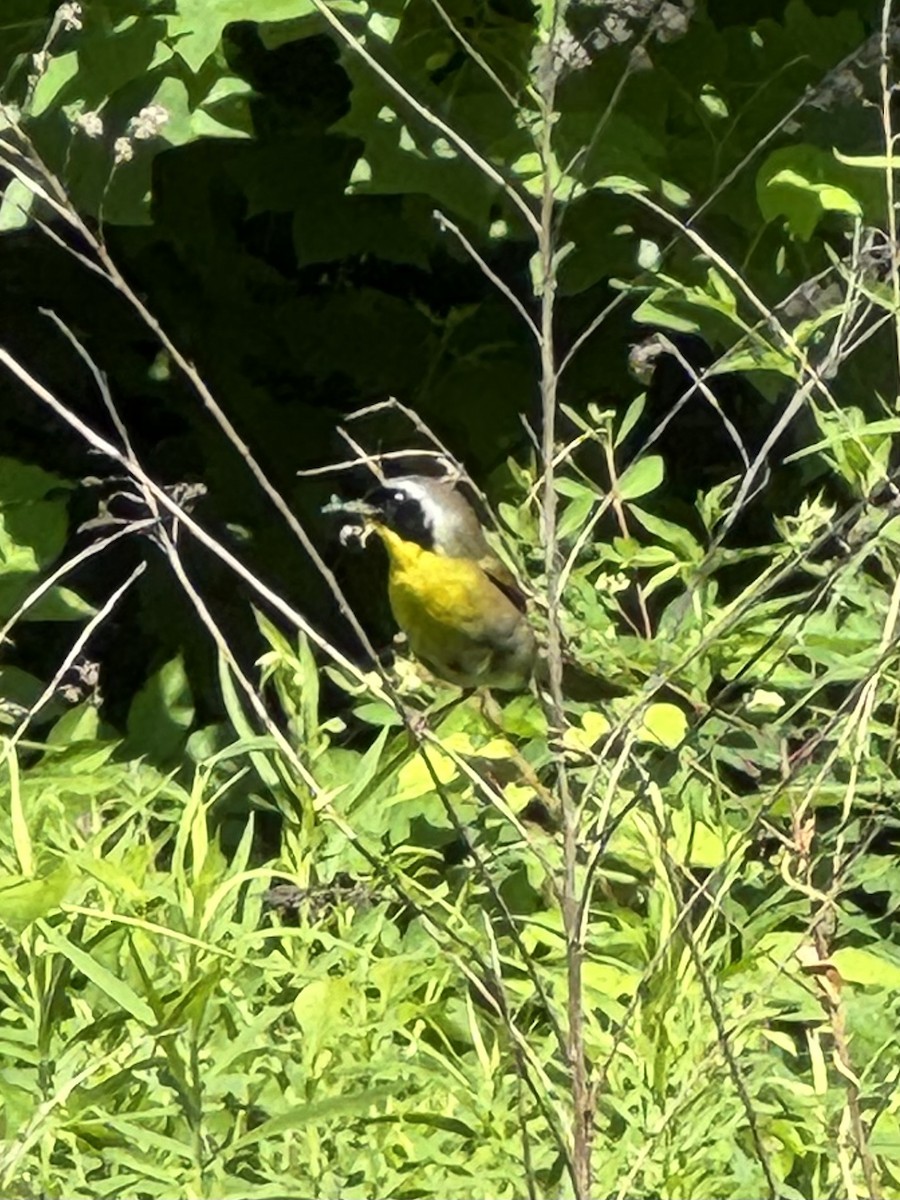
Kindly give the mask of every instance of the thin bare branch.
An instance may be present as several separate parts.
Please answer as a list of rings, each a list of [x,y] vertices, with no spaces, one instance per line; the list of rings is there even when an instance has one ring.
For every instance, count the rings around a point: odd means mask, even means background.
[[[342,654],[301,615],[265,584],[218,541],[209,534],[134,462],[114,445],[98,434],[62,403],[29,372],[4,348],[0,346],[0,362],[91,446],[122,466],[155,500],[159,506],[186,528],[188,532],[248,584],[262,598],[321,649],[339,666],[364,687],[383,699],[389,699],[374,676],[363,673],[352,661]]]
[[[123,583],[111,593],[109,597],[86,624],[56,668],[53,675],[39,696],[20,720],[11,736],[5,741],[5,751],[10,752],[21,741],[34,719],[55,695],[63,678],[77,660],[96,631],[106,620],[126,593],[146,569],[146,563],[141,563],[134,569]]]
[[[458,226],[441,212],[436,210],[434,216],[442,230],[450,230],[485,276],[512,305],[519,314],[538,344],[541,340],[541,333],[522,302],[503,279],[496,274]]]

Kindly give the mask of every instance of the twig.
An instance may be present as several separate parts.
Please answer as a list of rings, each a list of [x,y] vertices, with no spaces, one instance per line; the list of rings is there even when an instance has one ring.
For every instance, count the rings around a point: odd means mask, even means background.
[[[542,512],[548,611],[547,658],[549,691],[547,704],[550,727],[561,731],[565,724],[562,688],[562,632],[560,622],[560,567],[557,528],[557,501],[554,472],[559,371],[557,366],[554,323],[556,293],[555,214],[553,124],[558,73],[553,63],[554,41],[564,19],[565,0],[558,0],[552,10],[552,22],[542,75],[541,118],[538,147],[542,168],[541,218],[537,234],[541,276],[540,311],[542,450],[544,481]],[[555,780],[562,813],[564,863],[562,893],[562,914],[566,948],[567,992],[567,1057],[572,1099],[572,1154],[575,1200],[590,1200],[592,1173],[591,1161],[594,1121],[593,1104],[585,1057],[582,964],[584,950],[580,938],[578,876],[578,809],[572,797],[565,762],[559,759]]]
[[[384,474],[380,467],[386,462],[402,461],[408,459],[431,458],[440,463],[445,463],[444,455],[436,451],[404,449],[379,453],[369,452],[364,455],[363,464],[370,467],[378,478],[383,479]],[[358,471],[361,464],[359,456],[316,468],[299,469],[296,473],[300,478],[307,478],[337,474],[350,471]]]
[[[674,342],[663,333],[657,335],[659,343],[679,364],[692,381],[692,385],[678,403],[679,408],[685,399],[689,399],[697,389],[720,419],[726,431],[734,444],[743,463],[746,471],[750,471],[750,460],[742,438],[736,427],[724,411],[718,399],[706,381],[708,372],[699,374]],[[646,450],[646,444],[642,449]]]
[[[530,332],[539,345],[541,340],[541,333],[525,306],[501,277],[497,275],[458,226],[441,212],[435,209],[434,216],[442,231],[450,230],[485,276],[518,312]]]
[[[0,648],[4,645],[10,632],[22,617],[64,578],[85,561],[107,550],[111,545],[127,536],[138,535],[149,530],[156,522],[154,517],[133,522],[109,535],[91,544],[67,560],[32,590],[0,628]]]
[[[181,586],[216,647],[219,654],[243,692],[255,715],[315,800],[319,799],[323,793],[312,773],[297,753],[294,747],[272,718],[258,692],[241,668],[228,643],[202,597],[187,574],[175,542],[163,528],[160,535],[160,543],[173,574]],[[328,813],[352,844],[359,848],[359,840],[352,828],[335,812],[329,802]]]
[[[480,489],[465,467],[414,410],[394,397],[367,405],[350,413],[346,418],[348,422],[364,419],[388,411],[395,411],[400,413],[418,433],[435,447],[436,453],[433,457],[444,465],[445,475],[455,482],[463,481],[476,497],[495,527],[500,527],[502,523],[482,489]],[[426,454],[430,452],[409,451],[409,455]],[[397,454],[405,453],[399,450]]]
[[[41,314],[47,316],[64,336],[87,367],[92,376],[103,403],[120,438],[123,449],[130,457],[134,458],[134,449],[127,429],[119,414],[113,401],[106,375],[102,372],[84,346],[65,322],[51,309],[39,308]]]
[[[382,670],[379,658],[364,628],[353,611],[336,577],[325,562],[316,546],[287,503],[272,483],[214,397],[195,367],[180,350],[141,298],[124,277],[104,243],[81,218],[71,205],[61,184],[41,162],[37,164],[54,196],[28,178],[26,184],[33,187],[80,234],[95,253],[108,281],[129,303],[165,349],[188,381],[227,439],[243,459],[257,483],[276,508],[312,560],[335,599],[339,610],[346,619],[377,672],[382,674],[385,685],[389,690],[389,684]]]
[[[209,534],[133,461],[115,446],[92,429],[73,412],[64,405],[11,355],[0,346],[0,362],[66,423],[83,437],[91,446],[122,466],[139,484],[144,492],[153,496],[157,504],[177,520],[197,540],[223,562],[294,626],[305,634],[343,669],[367,689],[382,699],[389,699],[386,692],[319,633],[305,618],[265,584],[219,542]]]
[[[34,718],[54,696],[63,677],[76,661],[95,632],[111,613],[124,595],[146,569],[146,563],[140,563],[120,586],[113,591],[106,601],[87,623],[59,664],[56,670],[40,695],[30,707],[4,745],[5,752],[10,752],[24,736]]]
[[[428,0],[437,12],[444,23],[461,45],[470,59],[476,63],[479,67],[506,99],[512,108],[518,112],[518,101],[484,57],[477,49],[471,40],[465,36],[450,16],[439,0]]]

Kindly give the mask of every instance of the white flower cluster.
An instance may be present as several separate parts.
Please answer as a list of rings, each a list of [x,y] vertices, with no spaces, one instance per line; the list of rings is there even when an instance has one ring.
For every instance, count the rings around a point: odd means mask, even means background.
[[[128,131],[135,140],[148,140],[156,137],[169,118],[169,112],[162,106],[155,103],[145,107],[129,122]]]
[[[137,140],[149,140],[157,136],[169,119],[169,113],[162,105],[152,104],[143,108],[129,123],[125,135],[117,139],[114,145],[114,160],[116,165],[131,161],[134,155],[133,142]]]
[[[75,124],[88,138],[95,139],[101,137],[104,129],[102,117],[98,111],[91,111],[83,113],[76,117]]]
[[[124,136],[117,138],[114,144],[114,164],[117,166],[132,160],[134,152],[131,140],[127,137]]]

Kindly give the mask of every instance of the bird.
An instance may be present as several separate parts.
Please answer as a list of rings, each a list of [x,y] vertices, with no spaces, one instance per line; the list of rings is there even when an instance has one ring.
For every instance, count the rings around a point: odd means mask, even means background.
[[[536,638],[527,613],[526,599],[510,571],[492,551],[473,507],[452,481],[419,475],[388,479],[365,498],[366,524],[379,536],[389,560],[388,589],[391,610],[415,657],[439,678],[465,689],[480,688],[516,691],[528,688],[535,665]]]

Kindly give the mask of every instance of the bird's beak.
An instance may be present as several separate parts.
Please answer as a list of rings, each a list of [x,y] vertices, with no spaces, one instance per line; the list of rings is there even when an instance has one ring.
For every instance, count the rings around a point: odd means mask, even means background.
[[[378,508],[364,500],[344,500],[334,494],[321,510],[323,514],[332,516],[336,515],[349,518],[342,523],[338,533],[339,542],[344,546],[356,541],[360,546],[365,546],[368,536],[379,528],[378,518],[382,515]]]

